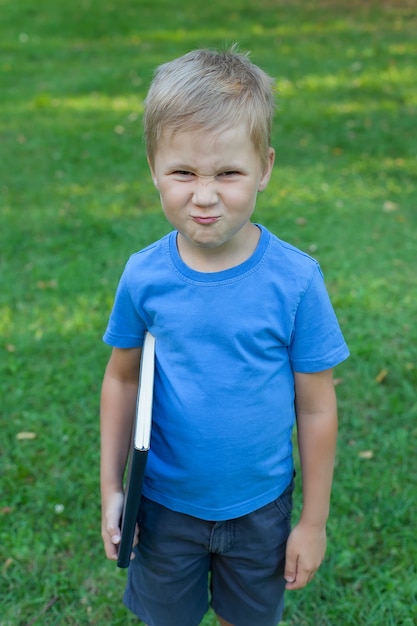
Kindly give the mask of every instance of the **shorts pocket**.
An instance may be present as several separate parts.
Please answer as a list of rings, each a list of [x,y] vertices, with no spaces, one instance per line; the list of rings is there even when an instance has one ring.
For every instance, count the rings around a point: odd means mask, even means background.
[[[293,486],[294,488],[293,481],[289,486],[274,502],[275,505],[281,514],[284,519],[290,519],[291,517],[293,502]]]

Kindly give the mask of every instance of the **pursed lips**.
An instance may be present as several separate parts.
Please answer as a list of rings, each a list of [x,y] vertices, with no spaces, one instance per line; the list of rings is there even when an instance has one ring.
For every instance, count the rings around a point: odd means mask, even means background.
[[[194,221],[200,224],[210,224],[214,223],[220,219],[220,216],[200,216],[192,215],[191,217],[193,221]]]

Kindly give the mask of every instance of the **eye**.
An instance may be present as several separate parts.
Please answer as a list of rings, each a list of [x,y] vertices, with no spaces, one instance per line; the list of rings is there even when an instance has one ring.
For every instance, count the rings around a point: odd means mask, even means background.
[[[228,170],[218,174],[218,177],[223,178],[230,178],[238,176],[240,173],[240,172],[233,170]]]
[[[173,175],[180,178],[188,178],[193,176],[193,173],[189,171],[185,170],[176,170],[172,172]]]

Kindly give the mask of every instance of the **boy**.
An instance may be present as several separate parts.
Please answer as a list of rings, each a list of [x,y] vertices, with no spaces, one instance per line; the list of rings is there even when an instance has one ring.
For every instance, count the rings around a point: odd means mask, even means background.
[[[138,521],[139,538],[129,570],[125,604],[149,626],[198,626],[208,607],[208,587],[210,581],[211,603],[222,626],[275,626],[282,617],[284,589],[299,589],[309,582],[324,557],[337,428],[337,414],[332,368],[349,356],[316,261],[250,221],[258,193],[267,187],[275,159],[269,143],[274,106],[271,79],[243,54],[197,50],[158,68],[147,97],[144,120],[147,155],[153,181],[159,193],[163,212],[175,231],[131,257],[120,280],[105,339],[113,348],[103,381],[101,412],[102,442],[101,478],[103,511],[102,532],[107,558],[116,559],[120,533],[118,525],[123,501],[122,477],[128,451],[136,393],[141,346],[146,328],[156,337],[156,361],[152,437]],[[291,432],[296,418],[301,461],[303,505],[299,522],[290,533],[293,470]]]

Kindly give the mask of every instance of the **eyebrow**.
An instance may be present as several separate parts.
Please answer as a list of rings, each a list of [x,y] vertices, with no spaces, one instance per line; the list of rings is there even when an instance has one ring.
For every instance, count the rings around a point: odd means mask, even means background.
[[[241,163],[231,163],[227,164],[222,164],[215,167],[215,173],[229,171],[245,171],[245,169]],[[178,163],[171,163],[166,166],[166,171],[175,171],[177,170],[182,171],[199,172],[195,167],[180,162]],[[200,175],[205,176],[211,176],[216,174],[205,174],[201,173]]]

